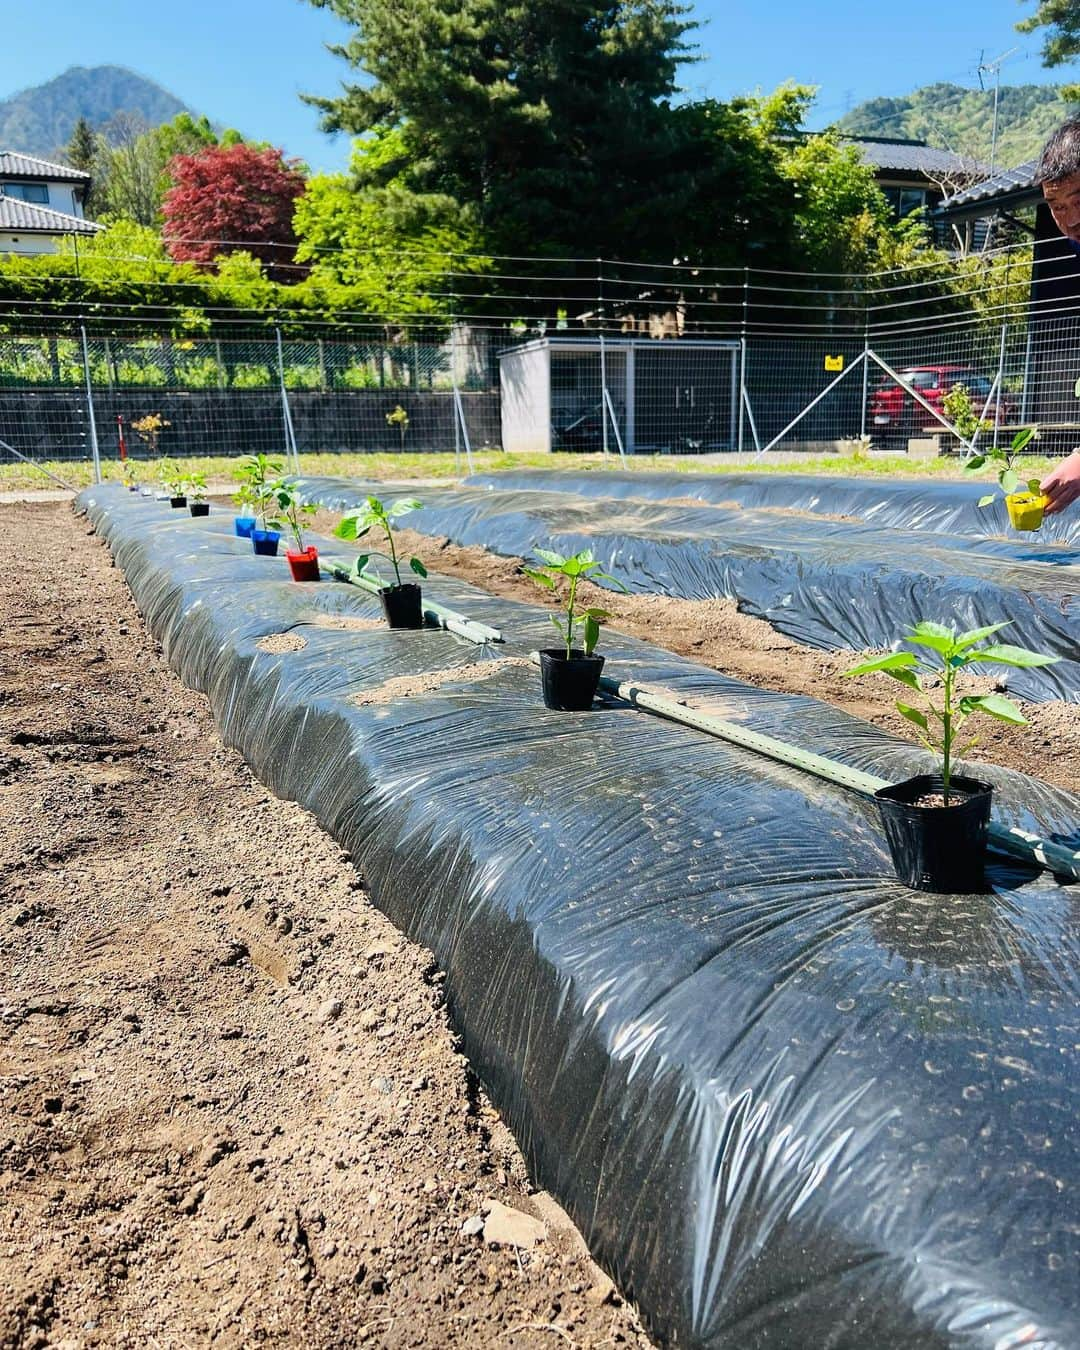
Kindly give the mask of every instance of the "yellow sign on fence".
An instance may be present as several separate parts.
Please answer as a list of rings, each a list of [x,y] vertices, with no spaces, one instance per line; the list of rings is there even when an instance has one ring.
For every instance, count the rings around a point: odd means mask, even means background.
[[[842,372],[844,368],[844,356],[841,354],[835,356],[825,355],[824,362],[824,368],[826,372],[837,373]]]

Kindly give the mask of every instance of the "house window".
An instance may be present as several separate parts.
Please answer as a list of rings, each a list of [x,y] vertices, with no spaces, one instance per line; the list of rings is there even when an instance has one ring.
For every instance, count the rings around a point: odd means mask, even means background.
[[[895,217],[899,219],[903,219],[913,212],[924,207],[927,202],[927,194],[925,189],[890,186],[881,189]]]
[[[21,199],[29,203],[42,204],[48,204],[49,200],[48,188],[46,184],[29,183],[19,184],[12,183],[5,186],[4,191],[8,196]]]

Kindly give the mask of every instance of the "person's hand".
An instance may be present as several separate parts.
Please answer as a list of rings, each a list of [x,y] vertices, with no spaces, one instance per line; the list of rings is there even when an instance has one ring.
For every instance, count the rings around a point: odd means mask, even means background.
[[[1080,451],[1075,450],[1052,473],[1041,481],[1040,490],[1047,499],[1044,514],[1051,515],[1059,513],[1080,497]]]

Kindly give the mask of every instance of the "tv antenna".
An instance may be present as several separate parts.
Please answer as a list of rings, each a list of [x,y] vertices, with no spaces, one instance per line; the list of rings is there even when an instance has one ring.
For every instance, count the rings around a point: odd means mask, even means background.
[[[985,49],[981,51],[977,70],[981,91],[985,91],[984,74],[994,76],[993,126],[990,159],[990,171],[992,176],[995,170],[999,120],[1000,74],[1002,65],[1020,49],[1015,46],[991,61],[984,61]]]

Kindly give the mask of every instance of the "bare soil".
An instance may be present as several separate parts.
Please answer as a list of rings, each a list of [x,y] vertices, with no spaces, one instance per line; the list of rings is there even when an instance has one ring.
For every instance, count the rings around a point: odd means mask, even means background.
[[[183,688],[146,632],[106,549],[64,505],[35,502],[1,509],[10,556],[20,558],[19,583],[0,593],[0,961],[6,974],[0,994],[0,1346],[5,1350],[222,1346],[647,1347],[638,1324],[551,1198],[535,1193],[518,1150],[457,1048],[444,1007],[442,975],[428,952],[407,941],[370,904],[350,860],[301,808],[272,798],[216,735],[204,698]]]
[[[584,584],[579,593],[583,601],[610,611],[610,628],[650,642],[755,686],[818,698],[899,736],[914,741],[913,727],[895,711],[896,684],[887,677],[846,680],[841,674],[859,659],[859,653],[820,651],[787,639],[764,621],[739,612],[736,602],[725,599],[694,601],[656,595],[625,595]],[[1062,702],[1020,703],[1029,726],[1010,726],[982,716],[968,725],[977,742],[971,756],[1018,770],[1062,787],[1080,789],[1080,705]],[[404,551],[419,556],[430,569],[465,579],[497,595],[554,608],[547,594],[522,574],[523,561],[404,529],[398,532]],[[317,528],[329,534],[338,517],[326,511],[313,518]],[[993,679],[973,680],[974,692],[987,692],[995,687]]]

